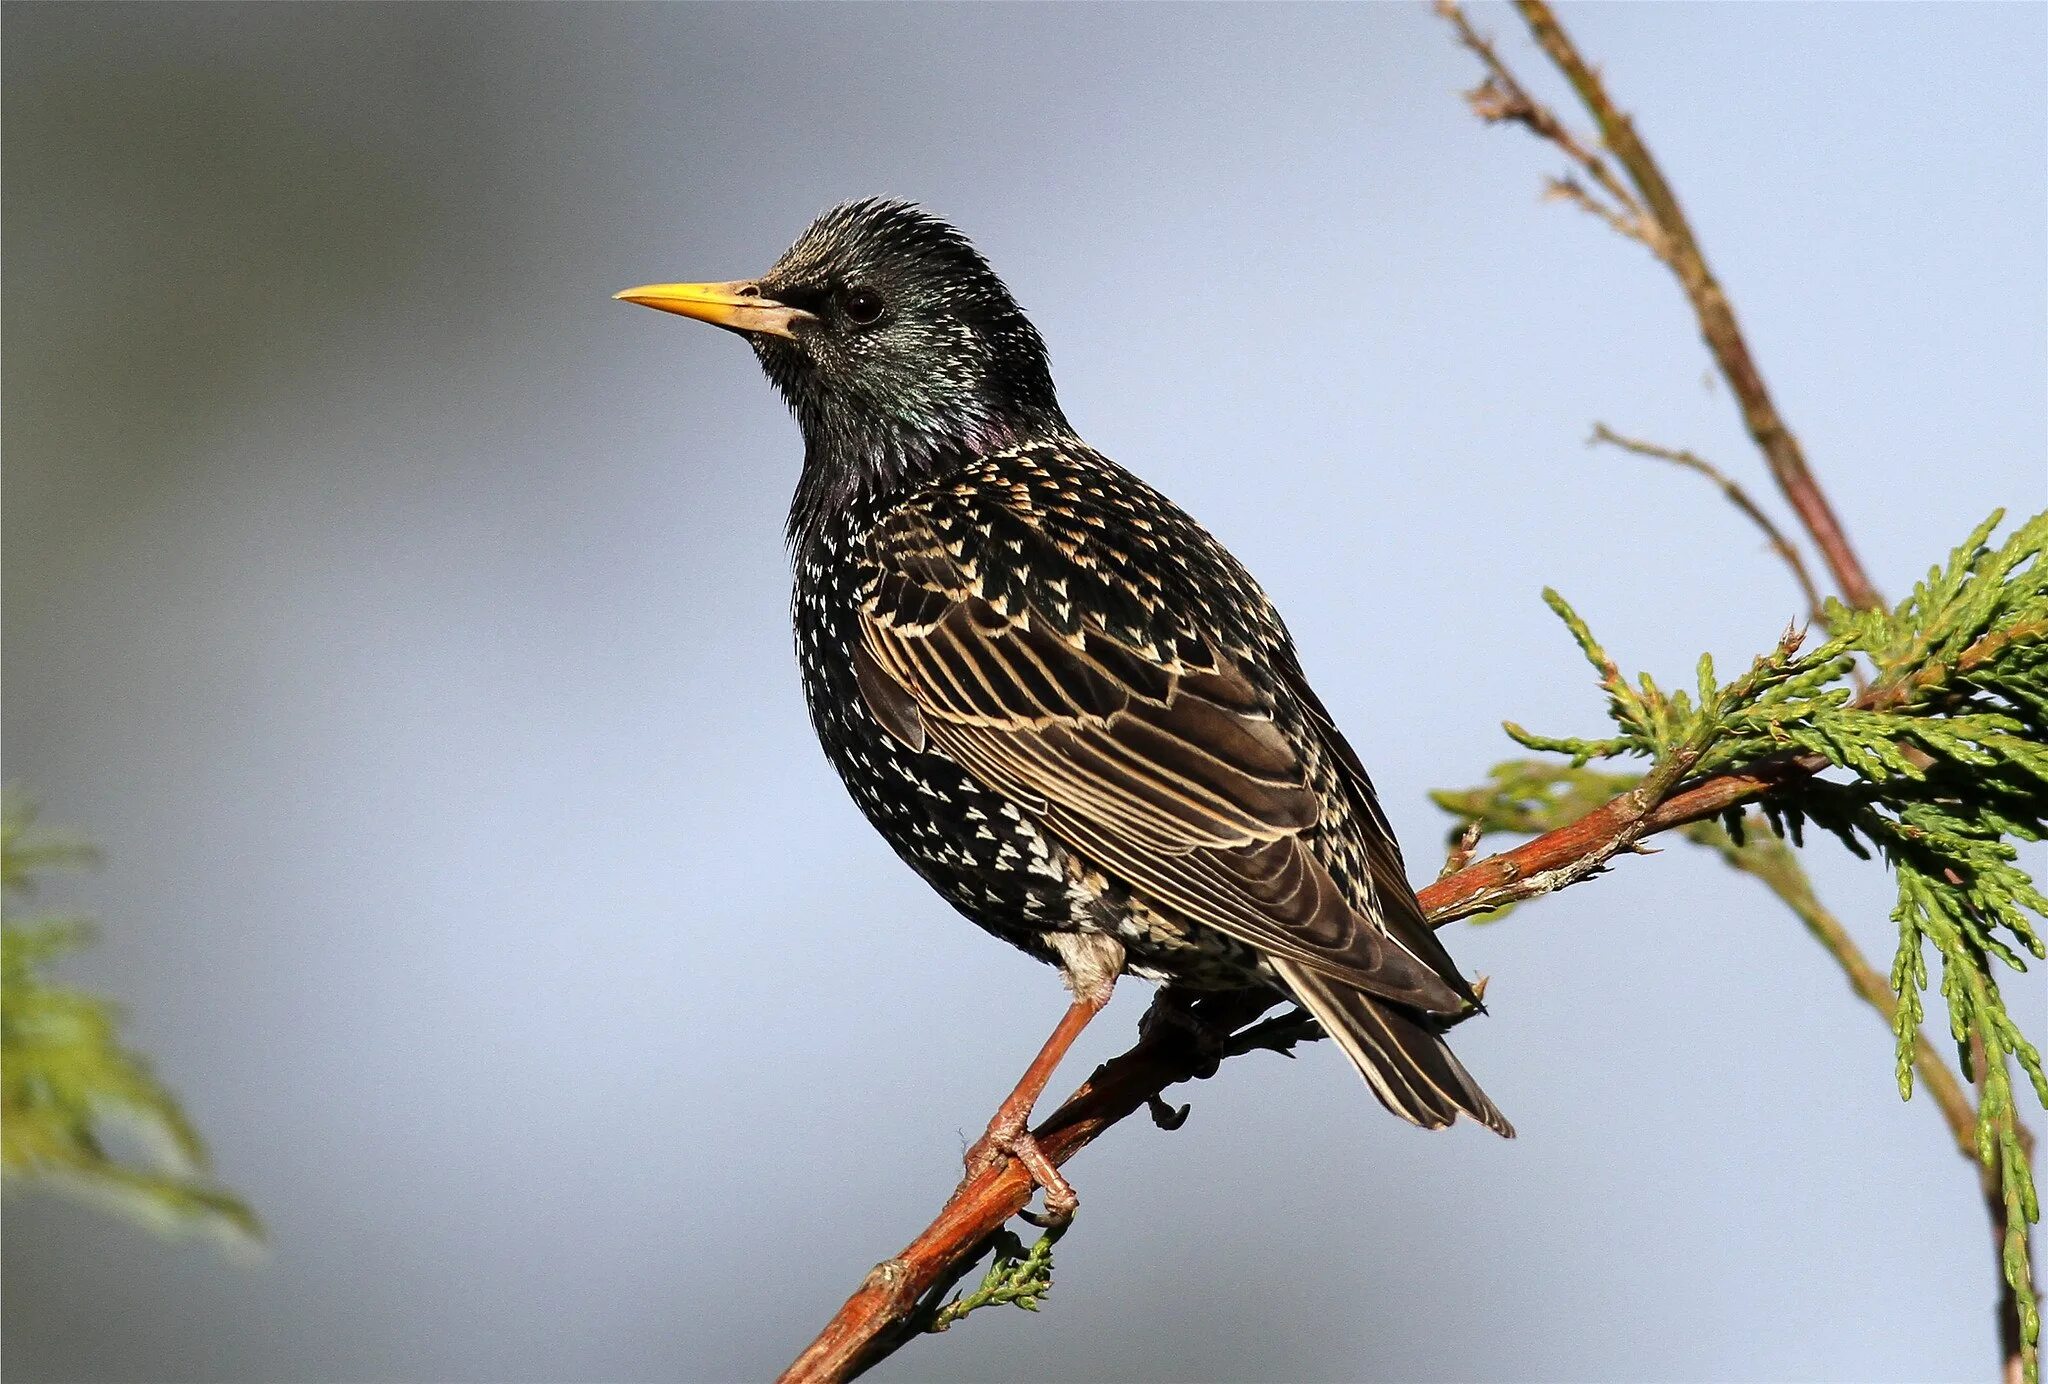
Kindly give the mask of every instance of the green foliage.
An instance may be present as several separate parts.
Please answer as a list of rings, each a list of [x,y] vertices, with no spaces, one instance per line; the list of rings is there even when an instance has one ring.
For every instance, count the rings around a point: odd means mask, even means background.
[[[259,1223],[242,1201],[204,1181],[205,1151],[197,1134],[141,1057],[120,1045],[118,1011],[104,999],[50,983],[46,972],[61,956],[90,942],[91,926],[76,919],[17,920],[12,914],[19,901],[32,894],[38,872],[90,862],[93,853],[77,842],[32,831],[33,810],[11,796],[0,811],[0,878],[11,914],[0,930],[0,1169],[9,1183],[28,1181],[78,1193],[161,1229],[209,1228],[250,1241],[261,1239]],[[106,1134],[116,1125],[145,1144],[149,1158],[142,1166],[116,1157],[106,1148]]]
[[[1831,601],[1823,614],[1830,637],[1809,652],[1795,631],[1730,683],[1719,682],[1711,658],[1701,658],[1693,689],[1665,689],[1647,675],[1628,681],[1576,612],[1553,591],[1544,595],[1596,671],[1616,733],[1606,738],[1543,737],[1509,724],[1508,735],[1529,749],[1565,756],[1566,762],[1521,760],[1498,765],[1481,788],[1434,795],[1442,807],[1485,831],[1535,833],[1561,827],[1620,793],[1638,793],[1647,806],[1705,775],[1808,757],[1821,773],[1789,776],[1760,800],[1771,830],[1759,843],[1739,812],[1688,833],[1777,887],[1808,824],[1822,827],[1860,856],[1881,855],[1897,878],[1899,942],[1891,973],[1898,1087],[1910,1097],[1931,951],[1940,959],[1940,988],[1963,1070],[1980,1084],[1975,1142],[2007,1208],[2004,1269],[2017,1297],[2031,1378],[2038,1324],[2025,1238],[2038,1205],[2014,1110],[2010,1064],[2017,1063],[2045,1107],[2048,1091],[2039,1051],[2020,1031],[1998,990],[1998,966],[2025,971],[2024,954],[2048,958],[2039,919],[2048,918],[2048,901],[2019,863],[2018,844],[2048,838],[2048,512],[1992,545],[1996,513],[1892,610],[1862,611]],[[1586,766],[1627,755],[1653,761],[1646,775],[1616,775]]]
[[[1518,760],[1495,765],[1486,785],[1474,789],[1433,791],[1430,796],[1436,804],[1465,822],[1476,822],[1484,833],[1535,835],[1567,826],[1621,793],[1634,789],[1641,781],[1641,774],[1594,771],[1577,764],[1566,767],[1548,761]]]
[[[932,1313],[923,1330],[941,1333],[975,1310],[992,1305],[1013,1305],[1034,1313],[1052,1286],[1052,1249],[1066,1229],[1065,1223],[1058,1223],[1045,1230],[1028,1251],[1016,1234],[1005,1227],[994,1236],[992,1261],[979,1286],[971,1293],[959,1295]]]

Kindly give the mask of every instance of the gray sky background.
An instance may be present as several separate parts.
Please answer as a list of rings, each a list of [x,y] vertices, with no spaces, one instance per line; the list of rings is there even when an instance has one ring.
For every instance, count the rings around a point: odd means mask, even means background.
[[[1737,516],[1697,478],[1582,446],[1592,420],[1698,450],[1769,490],[1671,282],[1640,250],[1536,192],[1557,158],[1462,109],[1476,70],[1425,7],[8,6],[5,11],[6,770],[105,846],[106,869],[48,897],[100,916],[106,940],[66,974],[114,994],[274,1237],[254,1268],[38,1198],[8,1205],[4,1368],[14,1380],[712,1380],[766,1377],[935,1209],[959,1157],[1062,1006],[1056,977],[957,920],[868,833],[810,739],[789,650],[780,523],[799,454],[794,429],[737,341],[608,299],[627,284],[758,272],[820,207],[855,194],[916,196],[975,236],[1047,335],[1066,410],[1089,439],[1175,496],[1237,550],[1286,610],[1315,681],[1372,768],[1419,878],[1435,871],[1444,822],[1424,797],[1512,753],[1497,723],[1595,733],[1600,700],[1538,589],[1565,591],[1624,662],[1684,680],[1702,647],[1739,666],[1798,613],[1794,589]],[[1678,845],[1452,944],[1493,1004],[1458,1047],[1524,1136],[1422,1135],[1386,1117],[1332,1051],[1246,1060],[1196,1088],[1186,1129],[1122,1128],[1072,1168],[1085,1204],[1045,1312],[985,1314],[898,1357],[880,1379],[1577,1380],[1982,1379],[1992,1370],[1992,1262],[1977,1194],[1931,1107],[1897,1101],[1886,1034],[1792,920],[1751,884]],[[2048,449],[2043,7],[1659,5],[1565,11],[1676,181],[1780,398],[1880,585],[1896,596],[1993,507],[2039,508]],[[1885,964],[1887,879],[1824,845],[1811,854],[1826,896]],[[1147,988],[1128,986],[1068,1078],[1126,1043]],[[1480,11],[1529,74],[1538,66],[1505,10]],[[2010,987],[2038,1026],[2043,986]]]

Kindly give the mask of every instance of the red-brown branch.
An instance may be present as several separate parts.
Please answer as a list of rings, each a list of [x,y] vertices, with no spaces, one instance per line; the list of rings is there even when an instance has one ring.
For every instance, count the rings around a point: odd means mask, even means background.
[[[977,1260],[990,1237],[1027,1206],[1034,1189],[1028,1174],[1016,1161],[1005,1161],[964,1180],[935,1220],[897,1255],[876,1265],[819,1336],[780,1377],[781,1384],[848,1380],[893,1351],[913,1326],[921,1302],[932,1290],[950,1282]],[[1202,1075],[1215,1061],[1182,1031],[1167,1024],[1150,1028],[1133,1048],[1101,1066],[1054,1114],[1036,1127],[1033,1134],[1048,1160],[1060,1166],[1118,1122],[1140,1110],[1167,1087]],[[1211,1024],[1235,1028],[1253,1020],[1279,997],[1227,994],[1204,1017]]]

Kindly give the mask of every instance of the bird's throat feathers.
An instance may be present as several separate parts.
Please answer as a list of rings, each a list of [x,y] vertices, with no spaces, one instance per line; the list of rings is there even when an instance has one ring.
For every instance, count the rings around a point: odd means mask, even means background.
[[[800,391],[785,391],[805,442],[805,460],[788,518],[786,536],[792,551],[800,555],[815,546],[833,526],[871,517],[897,495],[987,455],[1027,441],[1071,437],[1073,432],[1055,404],[1041,410],[949,408],[939,415],[902,417],[860,406],[856,400],[823,398]]]

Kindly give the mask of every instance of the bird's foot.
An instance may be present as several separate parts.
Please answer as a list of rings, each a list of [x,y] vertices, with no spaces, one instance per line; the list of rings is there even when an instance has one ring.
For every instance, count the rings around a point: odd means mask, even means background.
[[[1200,1008],[1199,996],[1191,992],[1169,986],[1159,989],[1139,1025],[1141,1040],[1158,1043],[1185,1043],[1192,1046],[1196,1059],[1196,1076],[1211,1076],[1225,1056],[1232,1029],[1213,1022]]]
[[[1078,1206],[1078,1195],[1043,1150],[1020,1118],[1006,1119],[1001,1115],[967,1151],[964,1160],[966,1181],[1011,1157],[1022,1165],[1035,1185],[1043,1191],[1045,1211],[1043,1217],[1026,1210],[1020,1213],[1024,1219],[1043,1228],[1070,1222]]]

